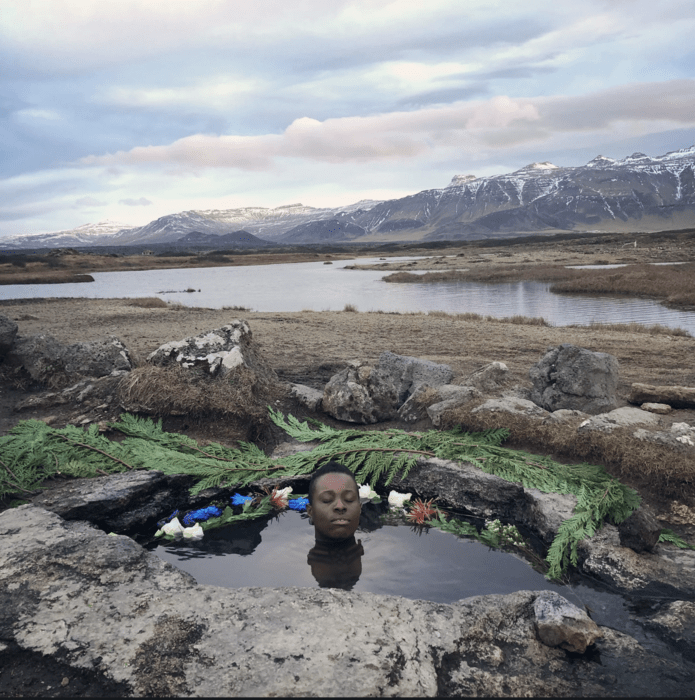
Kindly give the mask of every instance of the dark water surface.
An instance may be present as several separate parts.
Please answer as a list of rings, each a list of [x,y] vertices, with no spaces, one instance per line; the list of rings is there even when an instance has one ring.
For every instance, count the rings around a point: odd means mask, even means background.
[[[490,548],[472,539],[458,537],[434,528],[418,528],[404,523],[379,525],[373,513],[365,519],[364,507],[362,525],[355,535],[364,548],[358,580],[353,586],[343,586],[350,590],[447,603],[478,595],[513,593],[522,590],[554,590],[582,609],[588,608],[593,621],[633,636],[644,645],[662,654],[668,653],[663,644],[640,626],[632,601],[588,579],[575,576],[568,585],[550,582],[519,556]],[[319,582],[307,561],[309,553],[315,545],[314,530],[305,514],[286,511],[275,516],[208,531],[202,541],[155,541],[147,547],[163,560],[192,575],[199,584],[232,588],[247,587],[319,587]]]

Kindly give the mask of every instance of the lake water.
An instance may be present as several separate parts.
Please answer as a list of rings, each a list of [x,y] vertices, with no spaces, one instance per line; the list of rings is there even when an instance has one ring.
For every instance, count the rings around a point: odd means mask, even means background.
[[[360,311],[413,312],[443,311],[451,313],[473,312],[498,317],[519,315],[543,318],[552,325],[588,324],[592,322],[659,324],[674,328],[680,327],[695,335],[695,313],[669,309],[654,301],[610,296],[558,295],[550,293],[548,283],[528,282],[485,284],[473,282],[451,282],[420,284],[383,283],[384,270],[343,270],[346,265],[378,262],[378,257],[356,260],[337,261],[325,266],[322,261],[289,264],[93,273],[94,283],[0,286],[0,299],[51,297],[128,298],[153,296],[190,306],[217,308],[236,305],[263,312],[342,310],[346,304],[353,304]],[[389,260],[410,260],[414,258],[391,258]]]

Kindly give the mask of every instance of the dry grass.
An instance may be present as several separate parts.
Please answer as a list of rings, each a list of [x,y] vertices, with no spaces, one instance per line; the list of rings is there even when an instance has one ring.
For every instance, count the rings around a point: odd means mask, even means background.
[[[645,333],[651,335],[662,335],[686,337],[691,337],[691,335],[687,330],[680,328],[671,328],[659,324],[645,325],[635,322],[631,322],[622,324],[618,323],[605,323],[597,321],[593,321],[587,326],[599,331],[606,330],[636,333]],[[583,327],[584,324],[572,324],[567,328],[576,328]]]
[[[676,265],[665,265],[633,264],[623,268],[599,269],[578,269],[552,264],[529,264],[488,266],[464,270],[452,270],[419,274],[408,272],[396,272],[384,277],[383,281],[395,283],[476,282],[499,283],[525,281],[553,283],[549,290],[556,293],[581,294],[615,294],[658,299],[667,306],[682,308],[695,306],[695,262]]]
[[[244,439],[253,439],[269,424],[267,406],[276,396],[278,389],[260,380],[255,372],[245,367],[238,367],[223,378],[212,378],[202,371],[184,369],[176,365],[165,367],[146,365],[133,370],[118,385],[118,398],[122,406],[128,410],[160,416],[183,415],[193,420],[223,419],[236,425],[245,435]]]
[[[0,284],[4,285],[27,284],[54,284],[94,282],[94,278],[88,274],[78,274],[67,272],[48,272],[44,274],[16,274],[8,276],[0,276]]]
[[[695,263],[686,263],[679,265],[629,265],[623,268],[607,270],[582,270],[583,275],[552,285],[551,292],[562,293],[613,294],[658,298],[667,305],[680,307],[689,306],[695,307],[695,286],[692,281],[695,277]]]
[[[397,272],[382,278],[385,282],[408,283],[465,282],[483,282],[498,283],[531,280],[545,282],[552,282],[570,279],[580,276],[583,270],[574,270],[561,265],[541,264],[537,265],[503,265],[491,266],[487,265],[483,268],[474,268],[466,270],[446,270],[439,272],[427,272],[423,274],[417,274],[409,272]],[[470,261],[471,263],[489,261],[485,259]]]
[[[635,439],[632,435],[634,428],[618,428],[608,434],[597,431],[576,432],[580,419],[557,424],[547,424],[535,419],[508,413],[481,412],[475,415],[470,411],[482,402],[476,401],[450,411],[443,416],[442,428],[449,429],[460,424],[465,430],[474,431],[504,427],[511,431],[507,445],[527,450],[549,454],[559,460],[574,460],[603,465],[610,474],[639,490],[654,502],[661,502],[676,498],[682,501],[695,503],[695,464],[686,451],[678,452],[666,446]]]
[[[358,312],[358,310],[356,306],[350,303],[349,303],[344,306],[343,312]]]
[[[141,308],[169,308],[169,304],[165,301],[157,297],[144,297],[140,298],[136,298],[130,299],[126,305]]]

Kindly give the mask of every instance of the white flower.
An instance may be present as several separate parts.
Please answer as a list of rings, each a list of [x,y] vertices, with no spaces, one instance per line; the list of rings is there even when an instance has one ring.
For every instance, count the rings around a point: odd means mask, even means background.
[[[373,498],[379,495],[374,491],[371,488],[368,484],[362,485],[358,484],[359,492],[359,498],[361,503],[365,503],[369,501]]]
[[[392,508],[402,507],[405,501],[410,500],[412,493],[399,493],[393,490],[389,493],[388,500],[389,506]]]
[[[183,530],[183,537],[187,539],[196,540],[201,540],[204,536],[204,532],[200,524],[196,523],[194,526],[185,528]]]
[[[281,502],[287,505],[289,498],[289,494],[293,492],[293,487],[289,486],[282,489],[276,489],[273,493],[272,500],[277,504]]]
[[[176,537],[181,536],[184,530],[183,526],[181,524],[178,519],[178,517],[174,517],[171,521],[162,527],[160,532],[166,535],[170,535]]]

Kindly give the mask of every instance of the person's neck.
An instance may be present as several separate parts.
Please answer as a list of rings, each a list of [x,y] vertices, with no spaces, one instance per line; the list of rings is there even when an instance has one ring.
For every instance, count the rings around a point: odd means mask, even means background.
[[[324,547],[332,549],[340,549],[349,547],[357,543],[354,534],[344,539],[324,538],[317,534],[316,537],[316,546]]]

